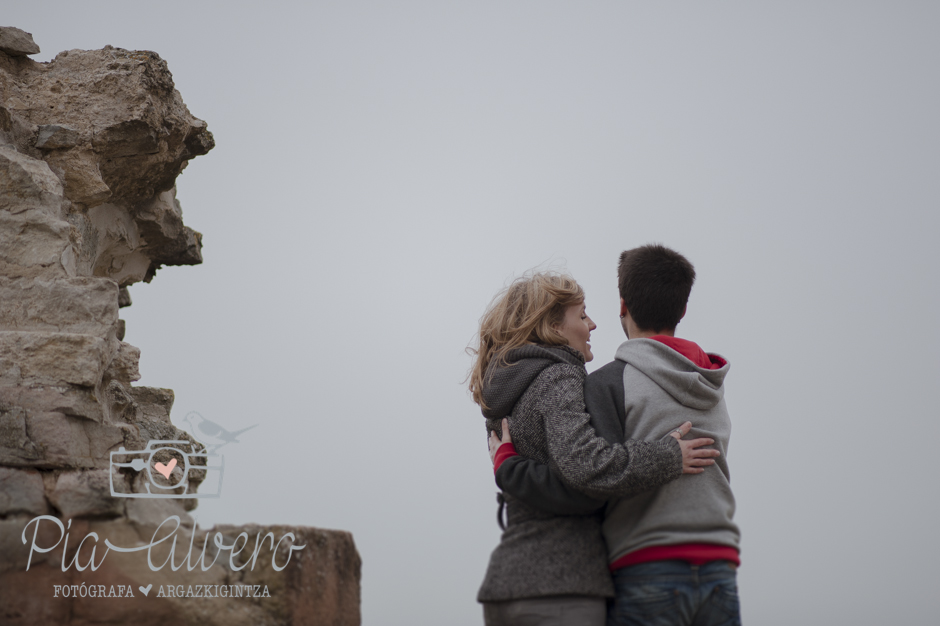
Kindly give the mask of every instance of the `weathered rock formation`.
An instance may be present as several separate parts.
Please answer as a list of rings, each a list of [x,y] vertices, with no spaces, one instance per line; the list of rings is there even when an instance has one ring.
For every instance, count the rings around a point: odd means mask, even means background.
[[[127,285],[151,280],[161,266],[201,263],[201,235],[183,224],[174,181],[192,158],[206,154],[215,144],[204,122],[192,116],[176,90],[166,63],[154,52],[117,49],[63,51],[50,63],[37,63],[27,57],[40,51],[27,32],[0,26],[0,623],[11,625],[132,623],[139,624],[359,624],[359,558],[349,533],[289,527],[195,528],[190,514],[198,499],[112,497],[112,485],[133,494],[148,490],[143,473],[111,466],[111,452],[143,450],[151,439],[187,440],[195,452],[206,450],[193,437],[171,424],[172,390],[137,387],[139,350],[125,342],[119,307],[130,305]],[[109,552],[99,567],[88,567],[88,557],[95,542],[100,562],[105,537],[118,547],[149,544],[161,522],[180,519],[175,543],[160,545],[180,563],[204,549],[211,567],[151,569],[144,553]],[[161,589],[202,585],[267,587],[270,597],[166,597],[142,591],[149,584]],[[134,598],[54,596],[53,585],[85,585],[133,589]],[[252,568],[243,567],[245,556],[229,546],[241,535],[262,538]],[[153,462],[179,463],[167,477],[168,485],[182,476],[182,459],[170,452]],[[190,471],[190,490],[206,477],[206,470]],[[35,530],[36,546],[57,547],[47,552],[29,552]],[[60,520],[72,541],[62,540],[53,518]],[[80,541],[93,532],[99,541]]]

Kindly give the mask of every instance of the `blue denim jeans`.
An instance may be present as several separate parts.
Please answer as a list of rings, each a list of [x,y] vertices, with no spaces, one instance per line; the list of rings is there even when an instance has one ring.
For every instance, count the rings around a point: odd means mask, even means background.
[[[609,603],[607,626],[741,626],[740,611],[736,581],[736,566],[728,561],[713,561],[698,567],[677,559],[644,563],[622,568],[613,573],[616,598]]]

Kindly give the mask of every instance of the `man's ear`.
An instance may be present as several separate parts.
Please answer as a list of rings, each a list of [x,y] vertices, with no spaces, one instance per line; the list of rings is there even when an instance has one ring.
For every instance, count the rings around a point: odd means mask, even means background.
[[[684,318],[686,314],[687,310],[687,304],[686,304],[683,309],[683,312],[681,316],[680,315],[680,320]]]
[[[627,315],[628,311],[623,298],[620,298],[620,317],[623,318]]]

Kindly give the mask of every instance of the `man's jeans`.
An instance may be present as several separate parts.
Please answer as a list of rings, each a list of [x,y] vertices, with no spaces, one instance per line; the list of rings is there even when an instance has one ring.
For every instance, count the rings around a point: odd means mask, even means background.
[[[715,561],[697,566],[676,559],[643,563],[622,568],[613,573],[616,597],[609,606],[607,626],[741,626],[740,611],[737,589],[735,565],[727,561]]]

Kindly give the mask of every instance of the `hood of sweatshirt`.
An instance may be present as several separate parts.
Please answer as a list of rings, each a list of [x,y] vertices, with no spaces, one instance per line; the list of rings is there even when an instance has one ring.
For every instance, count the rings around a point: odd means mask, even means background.
[[[723,364],[715,369],[701,367],[676,350],[660,341],[644,338],[629,340],[620,345],[615,355],[616,359],[623,361],[639,370],[681,404],[694,409],[705,410],[712,408],[722,399],[724,391],[723,382],[731,366],[722,357],[713,358],[711,367]]]
[[[580,352],[567,346],[551,346],[530,344],[511,350],[506,354],[506,365],[497,367],[492,364],[487,368],[482,391],[482,398],[488,408],[482,412],[486,418],[497,419],[508,416],[518,401],[533,381],[548,367],[557,363],[564,363],[584,368],[584,359]]]

